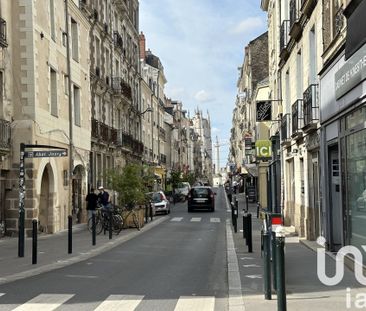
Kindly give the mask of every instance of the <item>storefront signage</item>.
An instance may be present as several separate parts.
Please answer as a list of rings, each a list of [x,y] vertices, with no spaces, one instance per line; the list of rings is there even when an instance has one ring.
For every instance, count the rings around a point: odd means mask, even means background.
[[[266,121],[270,121],[272,116],[271,109],[272,102],[268,100],[266,101],[257,101],[256,104],[256,120],[257,122]]]
[[[357,85],[366,79],[366,45],[364,45],[335,73],[335,87],[336,99],[338,99]]]
[[[257,140],[255,143],[256,151],[256,155],[257,159],[268,159],[272,157],[272,145],[270,140]]]

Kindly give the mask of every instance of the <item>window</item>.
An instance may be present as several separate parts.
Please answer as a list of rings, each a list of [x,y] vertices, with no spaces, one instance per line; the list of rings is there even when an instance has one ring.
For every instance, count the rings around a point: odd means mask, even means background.
[[[297,58],[296,62],[297,68],[297,99],[301,99],[302,98],[303,88],[303,70],[302,57],[301,50],[299,50],[297,54]]]
[[[77,22],[73,19],[71,19],[71,27],[72,45],[72,58],[76,61],[78,62],[79,61],[78,48],[78,27]]]
[[[110,70],[110,51],[107,49],[106,48],[106,53],[104,54],[106,54],[105,71],[106,76],[109,76]]]
[[[57,76],[56,71],[51,68],[50,69],[50,99],[51,115],[58,117],[57,96]]]
[[[73,90],[73,94],[74,112],[74,124],[78,126],[81,126],[80,106],[80,88],[74,85]]]
[[[54,4],[54,0],[50,0],[50,23],[51,37],[54,41],[56,40],[55,37],[55,18],[54,9],[55,11]]]
[[[309,33],[309,61],[310,65],[309,70],[309,84],[314,84],[316,83],[317,73],[317,66],[316,47],[316,34],[314,26]]]
[[[99,67],[100,67],[100,42],[99,38],[95,37],[95,50],[96,66]]]

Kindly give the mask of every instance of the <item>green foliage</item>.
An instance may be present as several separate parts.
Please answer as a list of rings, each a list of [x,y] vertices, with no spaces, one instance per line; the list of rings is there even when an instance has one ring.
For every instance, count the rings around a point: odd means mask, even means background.
[[[171,172],[170,183],[172,184],[173,190],[175,187],[176,189],[178,185],[182,180],[183,182],[181,175],[182,177],[182,172],[179,170],[175,171],[173,171]]]
[[[118,193],[118,202],[120,206],[128,205],[143,204],[145,203],[145,196],[146,186],[144,182],[144,171],[142,165],[132,164],[127,164],[124,168],[120,169],[116,169],[108,171],[106,175],[113,190]],[[145,180],[150,180],[147,176]]]

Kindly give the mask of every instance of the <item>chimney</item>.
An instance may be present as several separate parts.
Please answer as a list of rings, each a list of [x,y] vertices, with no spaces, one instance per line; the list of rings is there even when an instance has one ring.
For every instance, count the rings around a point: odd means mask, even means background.
[[[146,40],[144,35],[142,31],[139,36],[139,43],[140,55],[140,59],[145,60],[146,54]]]

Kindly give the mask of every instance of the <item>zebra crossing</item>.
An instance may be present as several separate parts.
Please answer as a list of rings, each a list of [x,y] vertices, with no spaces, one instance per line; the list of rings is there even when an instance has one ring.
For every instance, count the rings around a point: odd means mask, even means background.
[[[187,218],[183,217],[174,217],[170,219],[170,222],[181,222],[186,221],[194,223],[204,222],[217,223],[221,223],[221,218],[213,217],[209,218],[209,220],[205,218],[199,217],[191,217]]]
[[[43,294],[43,293],[14,308],[13,304],[10,305],[2,304],[0,295],[0,310],[25,311],[52,311],[64,307],[73,305],[73,301],[69,301],[73,298],[77,298],[77,296],[73,294]],[[103,301],[99,301],[94,309],[89,309],[96,311],[127,311],[142,310],[139,306],[145,297],[141,295],[110,295]],[[172,311],[214,311],[216,298],[213,296],[180,296],[176,303]],[[146,310],[149,310],[148,300],[145,300]],[[75,301],[75,305],[80,305],[80,302]]]

